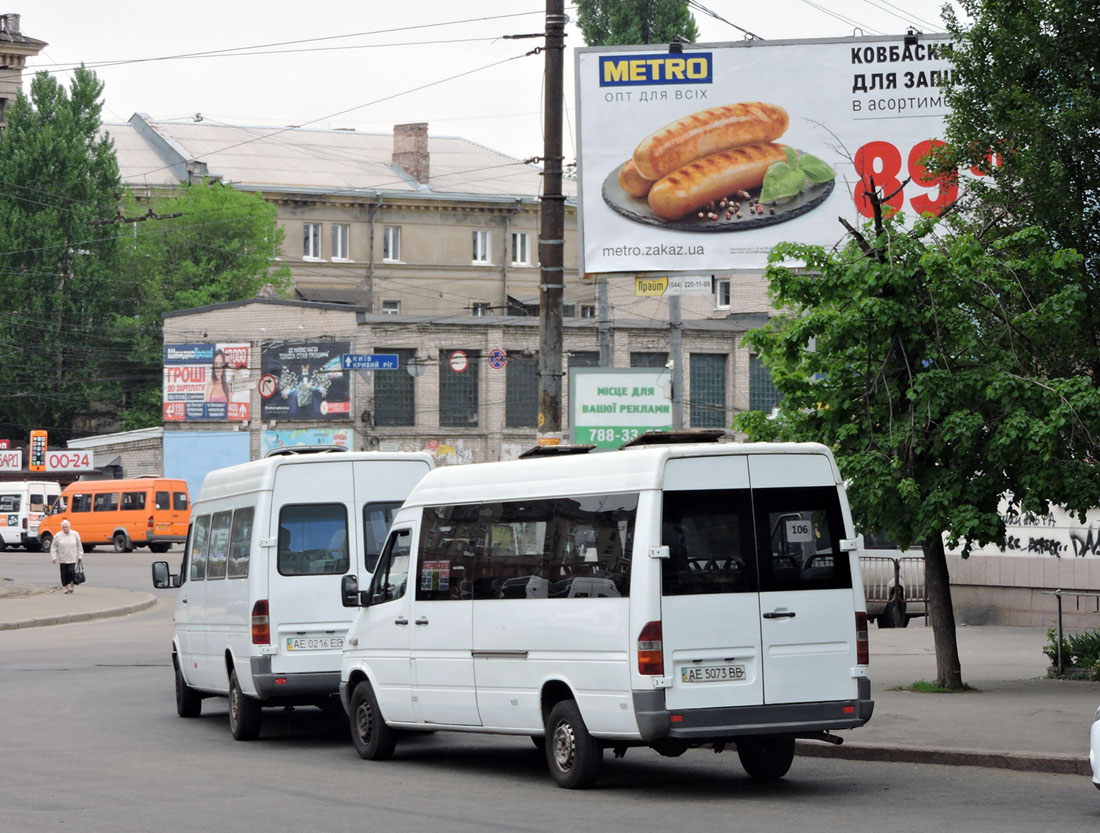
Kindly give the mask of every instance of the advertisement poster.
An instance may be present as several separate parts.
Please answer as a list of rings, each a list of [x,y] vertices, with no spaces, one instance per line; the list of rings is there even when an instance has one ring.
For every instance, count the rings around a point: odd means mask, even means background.
[[[926,212],[938,212],[955,198],[955,188],[932,181],[919,161],[941,140],[946,109],[942,89],[952,78],[947,37],[920,35],[907,43],[904,36],[823,40],[684,45],[682,55],[650,46],[577,49],[576,59],[583,272],[706,271],[765,267],[770,250],[781,241],[833,246],[845,236],[840,216],[858,228],[872,216],[861,183],[870,178],[910,220]]]
[[[262,420],[312,421],[319,420],[346,420],[351,418],[349,371],[342,370],[342,355],[351,351],[349,341],[327,342],[269,343],[263,345],[261,355],[261,374],[264,379],[274,380],[271,386],[263,390],[261,401]]]
[[[569,402],[572,443],[611,449],[617,448],[648,430],[669,430],[672,422],[670,372],[663,368],[610,369],[606,368],[572,368],[569,377]]]
[[[247,343],[194,343],[190,344],[165,344],[164,351],[163,417],[165,421],[248,421],[250,417],[249,399],[255,383],[250,374],[251,346]]]
[[[300,446],[339,446],[351,449],[353,445],[353,441],[351,429],[302,429],[270,430],[262,431],[260,436],[261,456],[266,456],[269,452],[281,448]]]

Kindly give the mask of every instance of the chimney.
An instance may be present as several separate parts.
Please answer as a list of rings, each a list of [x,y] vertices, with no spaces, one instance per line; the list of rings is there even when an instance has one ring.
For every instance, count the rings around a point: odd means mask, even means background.
[[[394,126],[394,140],[392,160],[417,182],[426,185],[430,180],[430,168],[428,146],[428,123],[412,123]]]
[[[20,35],[20,14],[4,14],[0,16],[0,30],[11,35]]]

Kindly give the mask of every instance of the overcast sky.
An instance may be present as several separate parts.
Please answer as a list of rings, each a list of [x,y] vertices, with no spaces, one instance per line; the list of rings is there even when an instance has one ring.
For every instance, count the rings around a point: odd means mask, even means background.
[[[22,33],[49,43],[29,68],[57,73],[68,83],[67,69],[84,61],[105,81],[104,121],[121,121],[140,111],[158,119],[195,119],[249,125],[293,125],[389,132],[395,123],[427,121],[430,135],[458,135],[522,159],[541,154],[543,55],[524,56],[542,41],[505,39],[505,35],[541,32],[545,7],[536,0],[318,0],[310,3],[281,0],[191,0],[187,3],[165,4],[143,0],[35,0],[23,8],[8,6],[7,11],[21,14]],[[923,32],[943,31],[939,0],[699,0],[724,21],[693,10],[704,43],[740,41],[747,30],[764,39],[844,37],[861,34],[901,34],[909,25]],[[572,50],[566,59],[566,156],[575,156]],[[584,46],[579,29],[568,26],[567,46]]]

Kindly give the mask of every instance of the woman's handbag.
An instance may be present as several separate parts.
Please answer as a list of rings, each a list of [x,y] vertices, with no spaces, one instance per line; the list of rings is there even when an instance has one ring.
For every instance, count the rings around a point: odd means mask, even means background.
[[[73,576],[73,583],[77,585],[82,584],[86,581],[86,577],[83,562],[82,560],[78,560],[75,566]]]

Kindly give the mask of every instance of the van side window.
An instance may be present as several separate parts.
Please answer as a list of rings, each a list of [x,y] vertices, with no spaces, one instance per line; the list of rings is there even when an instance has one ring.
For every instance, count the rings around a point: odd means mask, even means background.
[[[836,489],[829,487],[754,489],[762,590],[851,588],[850,558],[838,548],[844,528]]]
[[[210,530],[210,542],[208,550],[206,576],[208,580],[226,579],[228,545],[233,513],[229,510],[213,514]]]
[[[662,522],[662,544],[669,547],[669,557],[662,562],[662,594],[668,596],[744,592],[756,592],[757,578],[751,501],[748,489],[666,491],[663,495]]]
[[[365,567],[368,572],[374,572],[379,555],[386,540],[386,536],[397,510],[401,505],[400,501],[366,503],[363,507],[363,514]]]
[[[247,577],[248,573],[251,540],[253,527],[254,513],[254,507],[247,507],[235,511],[233,517],[228,556],[228,575],[230,579]]]
[[[480,524],[481,505],[426,507],[423,512],[416,585],[416,600],[421,601],[433,601],[473,599],[475,549],[483,549],[489,521]],[[493,510],[489,507],[484,507],[487,513]]]
[[[89,494],[74,493],[71,497],[71,507],[69,511],[74,513],[91,511],[92,503],[92,496]]]
[[[406,591],[410,558],[411,532],[407,529],[394,531],[377,563],[377,568],[371,580],[369,595],[372,604],[377,604],[402,598]]]
[[[136,492],[123,492],[121,496],[121,509],[125,511],[132,510],[144,510],[146,506],[146,492],[142,491]]]
[[[343,504],[301,504],[285,506],[280,510],[277,558],[277,564],[280,575],[313,575],[346,573],[350,564],[347,531],[348,527],[346,510]]]
[[[0,495],[0,512],[9,513],[20,511],[21,499],[21,495],[17,494],[7,494],[5,495]]]
[[[188,495],[184,492],[172,492],[172,508],[177,511],[186,511],[188,508]]]
[[[102,511],[117,511],[119,503],[119,493],[99,493],[94,496],[93,510],[97,512]]]
[[[196,519],[193,525],[188,556],[190,563],[190,577],[192,581],[205,579],[206,554],[208,539],[210,516],[205,515]]]

